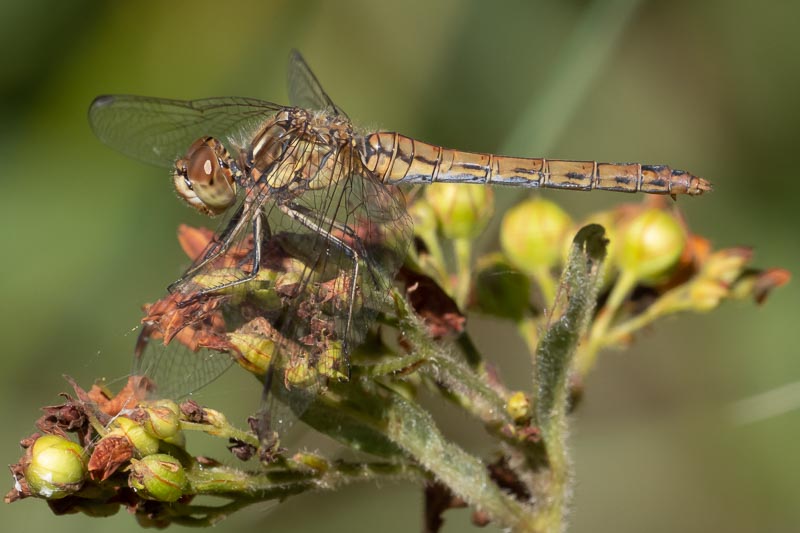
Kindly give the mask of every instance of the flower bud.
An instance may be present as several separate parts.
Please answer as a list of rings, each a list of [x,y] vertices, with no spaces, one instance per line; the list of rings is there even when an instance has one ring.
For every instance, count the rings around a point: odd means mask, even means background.
[[[330,468],[330,464],[322,457],[318,455],[306,452],[299,452],[293,456],[293,460],[313,470],[318,473],[326,473]]]
[[[145,407],[143,411],[147,414],[147,418],[144,422],[144,428],[149,434],[161,440],[172,438],[180,431],[180,418],[179,420],[180,408],[173,400],[159,400],[159,401]]]
[[[276,350],[276,343],[262,331],[251,328],[239,328],[238,330],[228,333],[227,337],[232,346],[236,348],[235,356],[238,364],[248,371],[258,376],[265,375]]]
[[[522,392],[518,391],[511,395],[508,400],[506,406],[506,411],[516,423],[523,423],[531,418],[531,407],[529,398]]]
[[[166,454],[155,454],[147,456],[140,460],[132,462],[128,480],[129,485],[141,498],[165,502],[174,502],[181,498],[188,487],[188,482],[185,470],[178,460]]]
[[[704,278],[699,278],[688,285],[689,291],[689,296],[694,310],[699,311],[709,311],[715,308],[720,304],[722,300],[728,296],[729,290],[727,286],[712,279]]]
[[[59,499],[77,491],[82,487],[87,472],[83,448],[76,443],[62,437],[54,435],[45,435],[36,440],[30,451],[30,462],[24,470],[25,478],[32,493],[46,499]]]
[[[309,359],[305,357],[294,357],[288,360],[286,365],[284,377],[287,384],[292,387],[303,388],[313,386],[317,381],[319,377],[315,367],[310,366]]]
[[[633,274],[638,280],[653,283],[657,282],[676,265],[686,244],[686,236],[684,230],[674,217],[660,209],[646,209],[629,221],[620,231],[620,241],[616,260],[618,267]]]
[[[341,342],[337,341],[329,341],[326,348],[320,356],[316,367],[319,374],[340,381],[347,381],[349,377],[346,371],[347,365],[343,352]],[[346,372],[342,372],[343,367]]]
[[[490,219],[493,212],[493,192],[489,187],[481,186],[465,186],[461,184],[443,183],[435,183],[428,186],[425,190],[425,196],[434,212],[441,231],[444,236],[451,239],[475,237],[481,233]]]
[[[278,311],[284,306],[280,295],[275,289],[276,281],[281,274],[273,270],[262,267],[253,281],[252,286],[248,286],[246,290],[248,298],[252,298],[258,302],[258,306],[266,313]]]
[[[154,454],[158,452],[159,442],[157,438],[146,431],[142,425],[129,418],[120,416],[113,421],[115,427],[112,431],[118,431],[127,438],[131,445],[143,456]]]
[[[434,234],[437,228],[437,223],[436,214],[430,204],[423,198],[419,198],[408,206],[408,212],[413,221],[414,231],[425,239]]]
[[[554,267],[560,260],[564,240],[568,237],[572,224],[570,217],[556,203],[540,198],[534,198],[525,201],[509,209],[503,218],[500,233],[501,247],[511,263],[527,274],[532,275],[544,268]]]

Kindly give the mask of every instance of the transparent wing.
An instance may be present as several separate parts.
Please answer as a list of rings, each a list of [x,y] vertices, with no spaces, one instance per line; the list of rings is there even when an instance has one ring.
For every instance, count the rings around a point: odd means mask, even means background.
[[[279,195],[272,191],[270,196],[255,186],[246,192],[244,203],[225,228],[198,257],[195,265],[173,290],[164,305],[170,309],[173,299],[192,302],[170,316],[155,321],[160,337],[180,344],[178,358],[168,362],[159,359],[175,355],[161,343],[153,356],[143,357],[140,365],[161,389],[182,396],[224,371],[223,357],[231,358],[255,374],[264,376],[267,387],[261,409],[270,425],[263,430],[285,430],[275,397],[299,416],[328,379],[346,380],[349,376],[349,352],[362,341],[371,323],[386,304],[388,287],[404,257],[411,238],[411,225],[400,191],[392,191],[365,170],[355,152],[335,146],[323,147],[296,137],[291,140],[280,161],[265,179],[281,182],[285,173],[302,174],[306,188]],[[229,287],[192,301],[200,291],[225,285]],[[186,332],[182,338],[168,328],[182,328]]]
[[[228,150],[238,150],[248,145],[261,124],[283,107],[252,98],[224,97],[188,101],[125,95],[106,95],[95,98],[89,109],[89,122],[96,136],[107,145],[129,156],[158,166],[171,167],[178,158],[184,155],[187,148],[197,139],[206,136],[212,136],[229,143]]]
[[[187,325],[178,336],[167,345],[163,344],[163,337],[150,326],[144,326],[140,335],[132,370],[132,375],[148,377],[148,385],[152,387],[151,396],[158,398],[182,399],[200,390],[218,378],[233,365],[234,359],[226,352],[204,347],[193,342],[189,337],[197,334],[203,327],[202,320],[197,323]],[[211,319],[210,314],[206,319]]]
[[[309,67],[300,53],[296,50],[291,50],[288,67],[288,92],[291,105],[302,108],[327,112],[327,113],[344,117],[347,116],[332,100],[325,91],[318,80]]]
[[[147,377],[152,395],[161,398],[183,398],[201,389],[222,375],[234,362],[227,334],[232,327],[226,316],[228,294],[215,295],[196,301],[187,301],[190,296],[190,288],[199,291],[202,283],[214,285],[227,269],[241,270],[239,260],[251,252],[240,247],[253,244],[240,237],[247,227],[237,222],[245,216],[243,199],[221,223],[221,230],[217,236],[210,230],[182,226],[179,231],[179,240],[187,254],[194,260],[192,268],[203,260],[206,254],[219,248],[220,236],[226,234],[236,242],[243,242],[217,259],[213,264],[219,269],[217,277],[212,276],[211,264],[204,269],[205,278],[199,274],[183,277],[170,294],[148,307],[137,343],[132,371],[134,375]]]

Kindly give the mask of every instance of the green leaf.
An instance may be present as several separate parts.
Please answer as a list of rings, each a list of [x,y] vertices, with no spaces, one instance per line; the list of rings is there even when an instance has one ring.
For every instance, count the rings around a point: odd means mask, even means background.
[[[537,422],[548,445],[551,439],[559,440],[560,429],[567,411],[567,377],[578,342],[586,331],[596,304],[597,295],[601,282],[601,268],[605,258],[607,241],[602,226],[591,224],[582,228],[574,238],[567,265],[563,273],[548,326],[537,347],[536,360],[536,412]]]

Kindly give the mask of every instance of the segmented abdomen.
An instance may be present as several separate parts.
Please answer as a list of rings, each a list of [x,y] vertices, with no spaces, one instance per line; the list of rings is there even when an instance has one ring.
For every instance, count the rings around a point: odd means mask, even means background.
[[[597,189],[624,192],[641,192],[655,194],[681,194],[698,195],[711,189],[710,183],[689,173],[662,165],[644,165],[637,163],[603,163],[591,161],[573,161],[538,158],[519,158],[454,150],[422,142],[397,133],[379,132],[364,137],[363,158],[364,165],[382,180],[390,184],[451,182],[583,190]]]

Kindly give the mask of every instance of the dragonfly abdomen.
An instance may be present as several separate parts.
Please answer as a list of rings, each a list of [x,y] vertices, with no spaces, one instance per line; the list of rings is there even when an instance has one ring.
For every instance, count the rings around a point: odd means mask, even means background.
[[[634,193],[699,195],[711,188],[708,182],[687,172],[676,170],[664,165],[644,165],[637,163],[605,163],[590,161],[551,160],[542,158],[519,158],[453,150],[422,142],[397,133],[379,132],[367,136],[364,140],[364,165],[383,181],[392,184],[448,182],[507,185],[512,186],[582,190],[588,191],[595,189]]]

